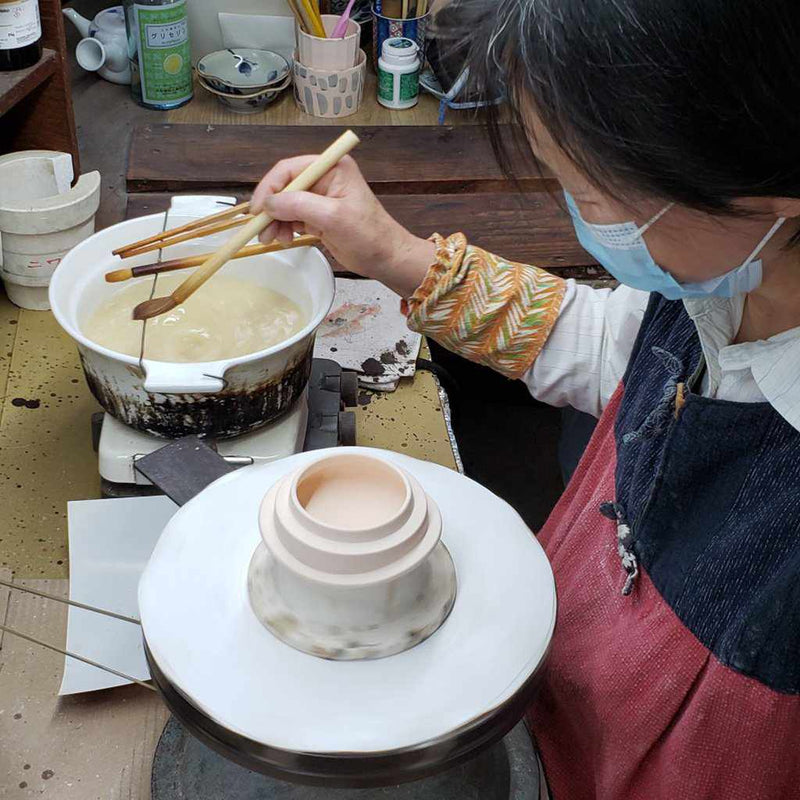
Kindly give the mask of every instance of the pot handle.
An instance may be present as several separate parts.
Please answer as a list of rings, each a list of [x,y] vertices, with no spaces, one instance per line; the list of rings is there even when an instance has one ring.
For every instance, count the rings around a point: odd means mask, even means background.
[[[145,371],[144,390],[149,393],[168,394],[208,394],[220,392],[224,389],[226,383],[223,377],[227,363],[214,362],[205,364],[189,363],[177,363],[143,360],[142,365]]]

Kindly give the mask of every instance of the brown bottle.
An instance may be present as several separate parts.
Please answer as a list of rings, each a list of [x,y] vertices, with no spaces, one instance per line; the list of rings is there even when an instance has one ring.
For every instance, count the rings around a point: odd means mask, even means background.
[[[41,37],[41,27],[38,0],[0,0],[0,71],[8,71],[21,69],[32,66],[38,62],[42,54]]]

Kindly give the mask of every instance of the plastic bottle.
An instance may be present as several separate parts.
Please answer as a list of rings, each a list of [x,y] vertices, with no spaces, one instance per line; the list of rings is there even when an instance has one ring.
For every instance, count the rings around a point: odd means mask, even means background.
[[[190,101],[193,95],[192,73],[186,0],[124,0],[129,54],[131,69],[131,90],[133,98],[144,107],[164,110],[176,108]]]
[[[378,100],[383,106],[393,109],[407,109],[416,105],[419,98],[419,74],[421,65],[418,45],[410,39],[397,37],[384,40],[382,51],[378,64]]]

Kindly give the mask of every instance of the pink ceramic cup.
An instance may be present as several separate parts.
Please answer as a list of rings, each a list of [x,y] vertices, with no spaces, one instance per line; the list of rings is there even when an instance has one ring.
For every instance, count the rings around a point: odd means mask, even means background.
[[[323,70],[345,70],[353,67],[357,64],[360,42],[360,25],[352,19],[348,21],[347,33],[341,38],[323,38],[307,34],[297,26],[296,31],[298,56],[301,63],[308,67]],[[331,35],[339,20],[339,15],[321,15],[327,36]]]

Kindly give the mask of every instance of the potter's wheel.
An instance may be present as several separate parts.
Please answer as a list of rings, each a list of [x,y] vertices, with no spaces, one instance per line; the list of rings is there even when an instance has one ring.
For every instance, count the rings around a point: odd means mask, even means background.
[[[224,797],[233,800],[541,800],[540,771],[532,742],[523,722],[519,723],[508,736],[469,761],[430,777],[396,786],[373,788],[331,788],[329,784],[322,786],[307,786],[271,778],[244,768],[220,756],[192,735],[173,717],[164,729],[157,749],[152,771],[151,792],[153,800],[219,800]]]
[[[250,768],[296,780],[359,785],[406,780],[458,762],[505,734],[519,719],[552,636],[556,608],[553,576],[543,551],[517,514],[505,503],[472,481],[442,467],[384,451],[380,456],[401,466],[418,479],[441,509],[444,525],[443,541],[452,556],[458,578],[458,597],[449,618],[430,639],[402,653],[373,661],[335,662],[302,653],[279,641],[261,625],[250,608],[246,585],[249,562],[259,540],[258,507],[266,491],[284,475],[319,457],[319,453],[303,453],[278,462],[233,473],[217,481],[178,512],[163,533],[140,584],[140,610],[154,678],[175,714],[207,744]]]

